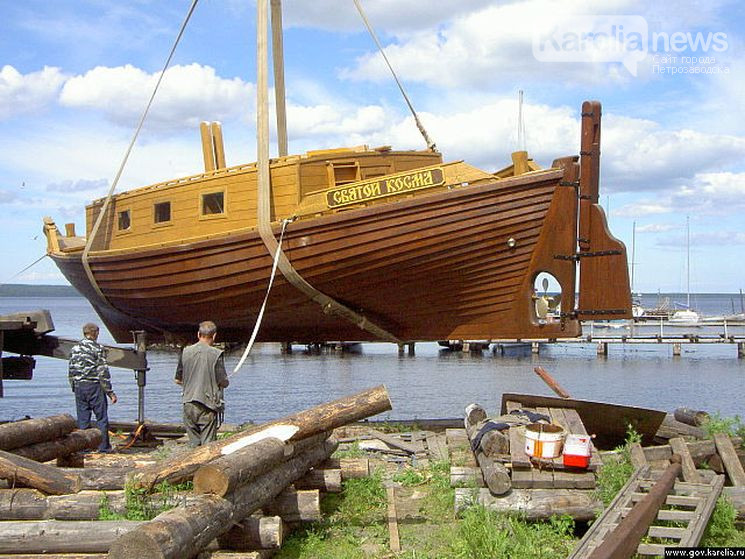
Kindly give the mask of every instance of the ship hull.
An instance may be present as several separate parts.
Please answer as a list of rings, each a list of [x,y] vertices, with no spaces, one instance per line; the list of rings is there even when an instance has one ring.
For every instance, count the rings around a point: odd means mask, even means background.
[[[556,258],[556,252],[573,253],[576,240],[576,192],[560,185],[565,171],[554,169],[510,179],[348,211],[288,224],[282,246],[293,267],[314,287],[365,316],[401,340],[484,339],[575,336],[580,334],[580,323],[571,318],[546,322],[535,316],[532,284],[538,271],[548,271],[561,281],[566,302],[574,299],[575,263]],[[94,291],[83,270],[80,254],[51,254],[68,280],[91,302],[118,342],[131,340],[130,330],[148,330],[151,341],[192,339],[198,322],[209,319],[217,322],[222,340],[245,341],[253,328],[268,286],[273,259],[255,230],[246,230],[190,243],[168,245],[164,247],[90,254],[89,263],[105,301]],[[327,313],[277,273],[258,335],[258,341],[316,342],[373,340],[373,335],[340,317]]]

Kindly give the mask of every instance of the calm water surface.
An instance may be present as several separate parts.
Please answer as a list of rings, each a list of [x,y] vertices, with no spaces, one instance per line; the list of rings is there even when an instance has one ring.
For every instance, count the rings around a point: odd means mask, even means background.
[[[432,343],[416,344],[416,356],[399,356],[395,346],[388,344],[364,344],[361,353],[308,354],[296,346],[294,354],[282,356],[276,343],[256,347],[240,372],[231,378],[231,385],[226,391],[226,421],[233,423],[269,420],[380,384],[387,385],[394,409],[380,418],[403,419],[461,416],[466,404],[477,401],[491,410],[497,410],[504,391],[554,395],[532,371],[537,364],[547,369],[574,397],[652,407],[670,411],[682,405],[729,415],[745,415],[745,359],[737,359],[736,345],[683,345],[683,356],[673,358],[668,346],[611,346],[608,358],[597,358],[594,344],[546,345],[538,356],[523,353],[511,356],[451,353]],[[6,381],[4,398],[0,400],[0,420],[65,412],[74,413],[74,400],[67,381],[67,362],[38,356],[33,381]],[[180,389],[172,380],[177,360],[176,353],[152,351],[147,354],[150,367],[146,392],[146,417],[158,421],[180,421]],[[82,323],[100,321],[85,298],[0,298],[0,314],[43,308],[51,310],[57,335],[78,339]],[[112,368],[112,379],[120,402],[110,408],[110,418],[118,420],[137,419],[137,390],[132,371]],[[720,297],[718,303],[699,295],[699,300],[706,300],[710,314],[729,312],[730,296]],[[110,334],[102,328],[100,342],[114,344]],[[231,371],[238,359],[238,354],[227,356],[227,366]]]

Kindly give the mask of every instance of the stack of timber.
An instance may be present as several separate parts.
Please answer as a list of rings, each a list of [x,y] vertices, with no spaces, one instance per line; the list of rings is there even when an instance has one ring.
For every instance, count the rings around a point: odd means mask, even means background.
[[[71,456],[81,451],[98,448],[101,438],[100,431],[96,429],[77,430],[77,425],[75,419],[67,413],[42,418],[28,419],[15,422],[11,422],[0,425],[0,450],[5,451],[39,462],[45,462],[56,459],[68,463]]]
[[[380,386],[351,397],[328,403],[285,418],[252,428],[228,438],[198,448],[187,454],[135,473],[131,480],[133,484],[149,489],[164,480],[178,481],[194,477],[194,495],[192,499],[159,515],[117,539],[109,550],[109,558],[190,558],[201,552],[215,539],[225,545],[249,540],[248,533],[263,525],[266,531],[272,526],[271,537],[265,534],[264,540],[281,543],[284,524],[320,519],[318,489],[298,489],[293,484],[304,478],[299,484],[329,486],[336,490],[341,482],[341,469],[333,473],[321,467],[338,447],[337,439],[328,435],[336,427],[391,409],[390,401],[384,387]],[[283,522],[258,521],[248,520],[260,510],[264,517],[281,516]],[[310,515],[300,504],[309,497],[312,502]],[[297,515],[293,518],[279,513],[283,507],[285,512],[294,508]]]
[[[262,425],[258,425],[229,438],[175,456],[170,460],[143,466],[148,461],[140,455],[110,455],[89,460],[94,463],[102,460],[111,467],[64,468],[35,461],[15,452],[87,431],[73,431],[75,421],[68,416],[20,422],[0,431],[0,442],[8,451],[0,450],[0,476],[7,480],[7,489],[0,489],[0,554],[106,554],[110,557],[144,558],[153,557],[230,557],[230,553],[259,558],[269,557],[280,547],[289,529],[300,523],[321,520],[320,493],[342,491],[342,480],[369,476],[370,466],[367,458],[330,458],[339,443],[329,434],[336,428],[392,408],[386,390],[381,386]],[[118,521],[99,521],[103,501],[108,512],[125,516],[131,504],[123,488],[127,484],[137,483],[150,491],[137,498],[142,510],[166,510],[148,522]],[[194,478],[194,491],[157,494],[160,481]],[[47,435],[17,435],[21,423],[34,434],[44,424]],[[33,441],[22,447],[17,443]]]

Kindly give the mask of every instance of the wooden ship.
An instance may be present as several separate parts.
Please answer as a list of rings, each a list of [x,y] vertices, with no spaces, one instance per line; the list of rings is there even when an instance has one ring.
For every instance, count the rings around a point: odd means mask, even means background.
[[[631,303],[625,246],[610,234],[602,208],[598,205],[601,108],[599,102],[585,102],[582,108],[581,155],[556,159],[550,168],[540,169],[523,151],[512,154],[512,164],[496,172],[483,171],[463,161],[445,161],[436,149],[398,151],[387,147],[351,147],[287,155],[283,88],[276,87],[280,156],[269,160],[266,85],[266,30],[259,26],[258,127],[258,163],[226,167],[220,124],[202,123],[204,173],[128,191],[94,201],[86,209],[86,237],[77,236],[71,224],[61,233],[51,218],[44,218],[49,255],[72,285],[89,300],[117,341],[130,341],[132,330],[146,330],[150,341],[192,339],[197,322],[207,319],[217,322],[222,340],[246,341],[256,322],[276,259],[277,277],[269,294],[257,340],[299,342],[384,340],[394,342],[455,339],[548,338],[579,336],[582,320],[631,318]],[[536,312],[534,285],[538,273],[550,273],[561,285],[561,312],[547,318]],[[283,70],[275,57],[275,84]]]

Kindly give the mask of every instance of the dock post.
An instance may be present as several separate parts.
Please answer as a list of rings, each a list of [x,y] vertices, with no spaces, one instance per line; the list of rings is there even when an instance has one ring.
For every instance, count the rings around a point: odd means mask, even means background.
[[[539,342],[532,342],[531,345],[531,353],[534,354],[538,355],[540,351],[540,346]]]
[[[281,342],[280,347],[280,353],[283,354],[292,354],[292,343],[290,342]]]
[[[607,357],[608,355],[608,343],[606,342],[598,342],[597,347],[597,355],[599,356],[603,356]]]
[[[403,356],[405,352],[405,344],[402,343],[398,343],[398,354],[399,356]]]
[[[413,356],[415,355],[415,343],[413,342],[411,342],[407,344],[406,343],[408,351],[408,355]]]
[[[144,425],[145,413],[144,409],[145,405],[145,394],[144,390],[146,385],[146,378],[147,364],[145,369],[140,369],[134,370],[138,388],[138,420],[137,418],[138,427]],[[132,331],[134,341],[135,351],[144,357],[146,354],[146,331]],[[145,364],[147,363],[145,359]]]
[[[470,343],[466,341],[463,341],[462,348],[462,352],[470,352]]]
[[[738,350],[738,358],[745,358],[745,342],[738,342],[737,346]]]
[[[682,351],[682,344],[678,342],[679,343],[673,343],[672,348],[673,357],[674,356],[680,356]]]

